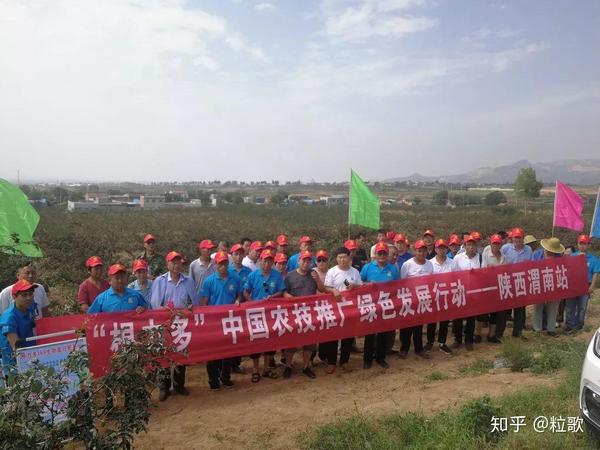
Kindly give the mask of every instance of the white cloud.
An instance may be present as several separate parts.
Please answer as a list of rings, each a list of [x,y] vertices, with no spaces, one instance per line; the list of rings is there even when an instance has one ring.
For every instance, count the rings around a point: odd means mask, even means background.
[[[258,11],[267,12],[271,12],[275,10],[275,6],[271,3],[266,2],[262,2],[257,4],[253,7]]]
[[[507,50],[498,52],[491,55],[491,64],[493,71],[500,72],[505,70],[514,63],[521,61],[533,54],[545,50],[546,46],[542,43],[522,43]]]

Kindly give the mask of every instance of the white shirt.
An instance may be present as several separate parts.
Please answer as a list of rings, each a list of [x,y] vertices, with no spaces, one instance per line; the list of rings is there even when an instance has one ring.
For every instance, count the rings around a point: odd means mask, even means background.
[[[257,263],[256,263],[251,260],[248,256],[245,256],[242,261],[242,265],[247,267],[252,271],[254,271],[260,268],[257,261]]]
[[[414,257],[404,262],[401,268],[400,275],[401,279],[415,277],[430,275],[434,273],[434,268],[431,260],[426,260],[424,264],[418,264]]]
[[[482,263],[481,267],[483,268],[496,266],[506,264],[506,260],[504,256],[501,253],[500,258],[498,258],[492,254],[491,250],[487,252],[485,252],[482,256]]]
[[[36,305],[36,318],[39,318],[43,317],[42,307],[43,309],[49,305],[49,300],[43,286],[39,285],[34,289],[33,299]],[[11,285],[3,289],[0,293],[0,314],[2,314],[14,301],[11,290],[13,285]]]
[[[327,287],[333,288],[340,292],[343,291],[347,291],[348,289],[344,282],[346,279],[349,284],[358,285],[362,285],[363,283],[358,270],[351,266],[348,270],[341,270],[338,265],[328,270],[326,275],[324,284]]]
[[[464,270],[477,269],[481,268],[480,256],[477,252],[472,258],[467,257],[466,251],[455,256],[453,260],[457,266],[457,270]]]
[[[451,272],[456,270],[456,263],[451,259],[446,257],[445,261],[441,264],[437,259],[437,257],[435,257],[430,260],[433,266],[433,272],[434,274]]]

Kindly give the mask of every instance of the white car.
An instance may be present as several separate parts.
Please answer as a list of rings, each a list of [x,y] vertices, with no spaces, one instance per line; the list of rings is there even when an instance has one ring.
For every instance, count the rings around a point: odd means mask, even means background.
[[[589,430],[593,432],[596,436],[600,436],[600,328],[596,332],[587,349],[582,370],[580,386],[579,404],[581,417],[583,418]]]

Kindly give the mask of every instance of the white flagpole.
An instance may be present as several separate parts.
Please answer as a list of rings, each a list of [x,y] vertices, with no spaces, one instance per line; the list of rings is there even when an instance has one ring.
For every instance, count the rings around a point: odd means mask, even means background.
[[[556,180],[555,185],[555,194],[554,205],[553,216],[552,229],[552,233],[551,237],[554,237],[555,226],[556,210],[557,193],[558,187],[558,180]]]

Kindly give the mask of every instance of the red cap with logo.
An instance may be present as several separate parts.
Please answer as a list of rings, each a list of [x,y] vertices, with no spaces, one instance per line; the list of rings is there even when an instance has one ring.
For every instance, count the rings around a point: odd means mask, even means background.
[[[435,242],[435,248],[444,247],[448,248],[448,243],[443,239],[437,239]]]
[[[417,249],[426,247],[424,240],[420,239],[416,241],[414,245],[415,249]]]
[[[137,259],[133,261],[133,271],[134,273],[138,271],[139,270],[146,270],[148,269],[148,265],[146,261],[145,260]]]
[[[240,244],[235,244],[231,247],[230,252],[232,254],[238,251],[242,251],[243,253],[244,249],[243,246]]]
[[[198,245],[198,249],[213,249],[216,247],[210,239],[204,239],[206,240],[202,240]]]
[[[578,236],[577,243],[581,243],[588,244],[591,242],[590,236],[585,234],[582,234]]]
[[[521,228],[513,228],[510,234],[510,237],[513,238],[520,238],[524,237],[524,230]]]
[[[401,233],[397,233],[394,238],[394,242],[402,242],[406,243],[407,238]]]
[[[274,259],[274,262],[277,263],[286,263],[288,260],[287,254],[279,252],[281,253],[277,253]]]
[[[258,251],[259,252],[264,249],[261,241],[255,241],[251,243],[250,248],[252,250]]]
[[[260,259],[274,258],[274,256],[275,256],[273,251],[269,249],[266,249],[262,251],[260,255]]]
[[[476,239],[471,235],[473,234],[468,234],[470,235],[466,235],[463,240],[464,243],[471,242],[476,242]]]
[[[459,235],[451,235],[448,242],[449,245],[461,245],[461,242],[459,237],[457,236]]]
[[[87,259],[85,264],[87,268],[90,268],[103,265],[103,260],[98,256],[93,256]]]
[[[482,240],[482,238],[481,234],[477,231],[473,231],[472,230],[471,235],[476,242],[478,242]]]
[[[434,238],[435,238],[435,234],[434,234],[433,230],[430,229],[426,229],[423,233],[423,237],[428,236],[428,235]]]
[[[325,250],[318,250],[316,254],[316,257],[317,259],[322,258],[329,259],[329,255],[327,251]]]
[[[111,276],[115,275],[118,273],[126,273],[127,271],[124,265],[118,263],[110,266],[108,270],[108,275]]]
[[[502,236],[501,236],[498,234],[494,234],[490,236],[490,243],[493,244],[502,244],[503,241]]]
[[[264,246],[265,249],[270,249],[275,250],[277,246],[275,242],[273,241],[267,241]]]
[[[375,248],[375,252],[376,254],[380,252],[389,253],[389,248],[387,244],[383,242],[380,242],[376,244]]]
[[[307,259],[307,258],[312,260],[312,253],[309,251],[303,251],[300,253],[299,260]]]
[[[173,261],[174,259],[179,258],[183,261],[184,260],[183,256],[179,253],[175,251],[170,251],[166,256],[166,261],[169,262]]]
[[[350,251],[358,249],[355,241],[353,240],[346,240],[344,243],[344,247]]]
[[[302,236],[299,241],[299,243],[311,243],[313,242],[311,238],[308,236]]]
[[[156,239],[154,235],[150,234],[146,234],[144,237],[143,242],[146,243],[149,241],[156,241]]]
[[[276,240],[278,245],[281,246],[289,245],[289,242],[287,236],[283,234],[282,234],[278,236]]]
[[[392,241],[394,241],[396,234],[394,231],[388,231],[387,233],[386,231],[386,236],[387,240]]]
[[[34,290],[38,285],[34,283],[30,283],[29,281],[22,279],[23,280],[19,280],[14,284],[13,285],[11,289],[11,293],[13,298],[17,296],[20,292],[24,292],[32,290]]]
[[[229,261],[229,257],[227,253],[223,251],[220,251],[215,254],[214,260],[216,264],[219,264],[226,261],[228,262]]]

